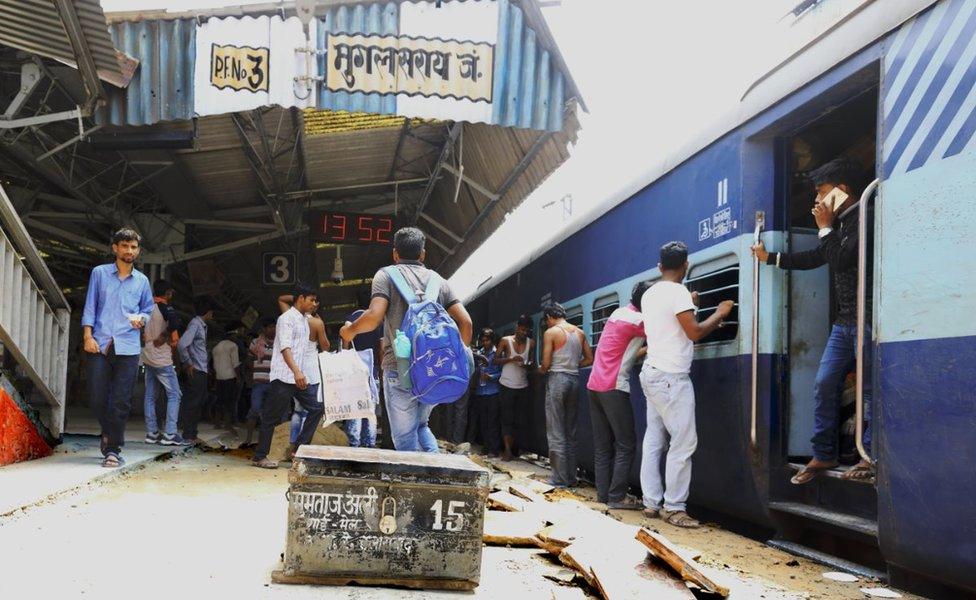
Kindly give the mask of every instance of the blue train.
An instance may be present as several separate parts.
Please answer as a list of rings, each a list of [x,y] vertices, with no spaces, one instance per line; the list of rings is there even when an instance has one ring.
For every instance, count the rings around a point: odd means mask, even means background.
[[[717,515],[795,552],[846,559],[890,574],[892,583],[947,596],[976,592],[976,241],[976,3],[971,0],[914,1],[814,2],[845,7],[816,37],[750,87],[733,113],[705,135],[649,169],[641,180],[606,201],[557,241],[480,285],[469,306],[476,323],[507,333],[520,313],[532,313],[538,328],[543,303],[556,299],[597,345],[603,324],[639,280],[654,280],[659,246],[672,239],[685,240],[691,252],[688,286],[700,292],[704,311],[726,298],[738,303],[729,325],[697,345],[692,377],[696,388],[699,446],[695,456],[691,503],[700,513]],[[836,471],[805,486],[790,485],[789,478],[811,452],[813,378],[830,328],[828,270],[789,272],[762,265],[757,276],[749,248],[758,234],[769,250],[801,250],[816,245],[817,234],[810,210],[812,195],[801,174],[838,155],[857,160],[880,181],[864,198],[874,243],[864,251],[873,282],[863,293],[874,302],[865,347],[864,377],[873,381],[873,457],[878,466],[876,482],[842,480]],[[521,416],[520,445],[545,455],[543,397],[539,381],[536,395]],[[578,432],[582,466],[592,468],[592,449],[584,390]],[[646,407],[634,372],[632,403],[641,436]],[[853,462],[857,444],[850,441]]]

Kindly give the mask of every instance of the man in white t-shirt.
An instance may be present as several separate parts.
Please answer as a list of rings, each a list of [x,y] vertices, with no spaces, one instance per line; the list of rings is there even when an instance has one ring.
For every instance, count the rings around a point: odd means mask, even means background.
[[[214,417],[214,424],[219,429],[233,430],[235,420],[236,400],[239,393],[239,386],[241,379],[240,367],[241,365],[238,348],[232,337],[234,331],[228,331],[223,339],[215,345],[212,351],[213,365],[216,378],[216,383],[218,402]]]
[[[640,375],[640,381],[647,403],[647,426],[643,442],[642,459],[640,478],[646,515],[660,517],[671,524],[682,527],[698,527],[699,523],[687,514],[686,507],[691,477],[691,458],[697,446],[694,390],[689,376],[695,342],[705,337],[721,325],[734,306],[733,301],[722,301],[710,317],[699,323],[695,317],[697,299],[682,283],[688,269],[688,252],[685,243],[674,241],[662,246],[660,254],[661,279],[645,292],[641,301],[642,318],[647,338],[647,356]],[[660,456],[667,451],[664,486],[660,470]]]

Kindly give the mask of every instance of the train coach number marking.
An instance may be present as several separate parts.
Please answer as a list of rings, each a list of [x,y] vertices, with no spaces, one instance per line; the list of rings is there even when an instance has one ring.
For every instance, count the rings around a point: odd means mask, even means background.
[[[464,516],[460,511],[465,508],[465,501],[448,501],[446,515],[448,519],[444,520],[444,504],[443,500],[439,499],[435,501],[430,510],[434,513],[434,521],[432,527],[435,530],[458,531],[463,527]]]

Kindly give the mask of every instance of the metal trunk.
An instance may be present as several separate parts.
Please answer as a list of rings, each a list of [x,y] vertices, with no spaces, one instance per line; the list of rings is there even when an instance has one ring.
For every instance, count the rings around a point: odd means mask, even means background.
[[[283,571],[274,574],[277,582],[344,584],[354,582],[426,588],[471,589],[479,583],[485,502],[489,489],[489,472],[463,456],[342,447],[304,446],[298,451],[289,475],[287,538]]]

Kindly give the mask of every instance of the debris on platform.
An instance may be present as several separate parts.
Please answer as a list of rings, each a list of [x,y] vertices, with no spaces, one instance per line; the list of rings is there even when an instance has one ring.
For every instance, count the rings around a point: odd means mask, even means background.
[[[685,581],[690,582],[708,592],[726,597],[730,594],[728,588],[718,585],[699,571],[691,562],[679,555],[664,537],[645,528],[641,528],[638,532],[636,539],[646,546],[649,551],[658,558],[668,564]]]
[[[842,572],[823,572],[823,578],[834,581],[849,583],[853,583],[858,581],[857,577],[851,574]]]
[[[868,588],[860,588],[861,592],[869,596],[883,598],[891,598],[893,599],[902,598],[902,594],[890,589],[881,587],[876,587]]]
[[[497,477],[492,478],[492,492],[489,496],[483,541],[491,545],[524,546],[534,544],[572,570],[561,572],[560,582],[568,583],[578,576],[606,600],[619,600],[645,596],[664,599],[689,600],[695,598],[690,586],[709,594],[728,596],[728,589],[715,583],[692,565],[662,536],[651,531],[622,523],[589,507],[571,494],[525,476]]]

